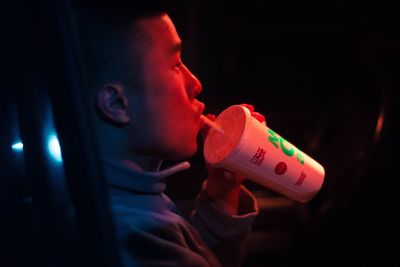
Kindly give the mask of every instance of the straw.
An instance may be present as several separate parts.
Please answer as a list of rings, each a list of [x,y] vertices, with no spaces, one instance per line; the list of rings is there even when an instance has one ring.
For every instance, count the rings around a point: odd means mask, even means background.
[[[215,122],[211,120],[207,117],[203,115],[201,115],[201,116],[205,123],[206,124],[210,127],[223,134],[224,134],[224,130],[223,129],[220,125]]]

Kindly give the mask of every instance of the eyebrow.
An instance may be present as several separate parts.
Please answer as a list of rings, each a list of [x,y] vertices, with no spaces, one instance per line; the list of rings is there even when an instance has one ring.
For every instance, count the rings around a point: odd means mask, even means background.
[[[176,53],[181,51],[182,49],[182,42],[177,42],[177,43],[173,45],[171,49],[170,48],[171,53]]]

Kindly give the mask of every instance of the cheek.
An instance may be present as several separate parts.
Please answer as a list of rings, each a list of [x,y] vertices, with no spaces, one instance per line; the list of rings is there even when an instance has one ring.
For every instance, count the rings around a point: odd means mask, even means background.
[[[160,134],[164,134],[171,142],[175,143],[175,146],[192,146],[196,139],[197,133],[197,127],[190,111],[191,110],[180,109],[176,108],[169,114],[163,118],[165,124],[163,128],[164,128],[164,132]],[[182,102],[181,105],[182,108]]]
[[[159,133],[167,138],[174,138],[183,141],[183,138],[191,140],[196,133],[193,108],[189,99],[186,93],[183,82],[175,75],[171,75],[163,77],[157,76],[161,79],[149,80],[147,85],[148,93],[146,99],[146,108],[149,112],[149,119],[155,123],[156,123],[160,131]]]
[[[167,75],[160,77],[161,76],[156,77],[152,80],[148,81],[147,85],[148,93],[148,99],[150,99],[154,102],[157,102],[157,104],[169,109],[179,109],[182,105],[187,105],[189,100],[185,89],[184,82],[176,75]]]

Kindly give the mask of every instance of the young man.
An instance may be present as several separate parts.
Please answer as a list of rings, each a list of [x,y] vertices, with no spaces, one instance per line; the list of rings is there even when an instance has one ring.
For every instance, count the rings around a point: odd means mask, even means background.
[[[197,150],[197,135],[205,126],[200,116],[204,110],[204,104],[195,98],[202,90],[201,83],[181,61],[182,42],[170,18],[162,8],[126,5],[122,9],[117,6],[87,7],[78,6],[79,26],[87,58],[91,97],[95,100],[95,122],[113,211],[125,266],[239,266],[244,254],[245,241],[257,211],[256,199],[241,184],[243,178],[220,169],[209,168],[209,175],[196,201],[197,207],[188,221],[182,217],[172,201],[163,194],[166,176],[190,168],[189,162],[183,162],[167,169],[161,170],[162,159],[181,160],[193,156]],[[263,120],[263,115],[253,113],[258,119]]]

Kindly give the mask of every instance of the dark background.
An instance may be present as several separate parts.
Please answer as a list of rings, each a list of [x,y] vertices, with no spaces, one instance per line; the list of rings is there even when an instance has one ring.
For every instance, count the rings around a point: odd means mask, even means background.
[[[206,112],[217,114],[232,104],[252,103],[257,111],[266,115],[268,126],[322,164],[326,171],[325,182],[319,194],[308,203],[300,204],[248,181],[244,182],[257,198],[261,209],[249,238],[244,266],[398,266],[400,262],[397,256],[398,230],[398,165],[399,137],[398,120],[399,56],[400,40],[398,27],[400,7],[395,1],[364,2],[360,1],[324,1],[317,3],[302,1],[198,1],[178,1],[171,12],[171,16],[183,41],[183,60],[202,82],[204,90],[198,98],[207,104]],[[35,92],[49,89],[50,98],[58,104],[53,107],[66,168],[80,168],[79,162],[91,162],[82,155],[94,148],[78,140],[85,140],[85,126],[68,105],[79,107],[64,100],[71,96],[58,97],[59,92],[74,92],[70,83],[57,73],[70,73],[56,64],[66,58],[74,58],[68,42],[61,46],[54,40],[62,39],[56,32],[64,32],[64,39],[71,40],[65,27],[66,19],[55,19],[51,24],[43,14],[56,14],[51,10],[43,9],[39,1],[28,6],[15,4],[17,12],[7,14],[8,9],[4,6],[3,15],[15,18],[11,26],[2,20],[0,25],[17,31],[0,31],[5,40],[1,42],[1,63],[0,136],[1,183],[0,190],[0,266],[74,266],[72,258],[77,252],[68,245],[58,247],[57,244],[72,242],[70,233],[62,222],[68,216],[63,213],[69,208],[62,205],[69,201],[60,179],[56,191],[40,177],[60,176],[60,169],[40,172],[31,166],[46,170],[45,160],[37,156],[44,153],[40,147],[26,148],[27,155],[16,154],[8,149],[22,130],[28,142],[35,143],[35,136],[40,136],[35,125],[48,127],[44,114],[49,112],[46,106],[41,107],[39,103],[48,103],[47,98]],[[167,194],[188,214],[206,173],[204,168],[202,154],[198,154],[191,159],[192,169],[169,178]],[[107,223],[98,220],[103,212],[87,214],[88,226],[80,228],[83,242],[96,257],[107,254],[107,249],[94,246],[105,240],[94,225],[106,230]],[[73,196],[78,212],[80,203],[92,198],[96,201],[100,194],[90,194],[90,182],[83,195]],[[46,203],[46,193],[56,207],[32,208],[32,192],[38,194],[39,202]],[[80,192],[85,185],[72,183],[70,192]],[[13,91],[30,93],[21,101]],[[36,173],[34,182],[27,178],[26,171]],[[24,18],[35,17],[34,23],[26,23]],[[93,266],[109,266],[106,260]],[[18,79],[10,81],[13,72],[17,72]],[[42,62],[51,63],[49,72]],[[94,193],[97,181],[91,181]],[[56,211],[58,221],[50,216]],[[30,46],[30,40],[38,46]]]
[[[399,34],[398,4],[390,1],[371,2],[353,1],[323,1],[318,3],[291,1],[250,1],[226,2],[194,1],[184,4],[172,14],[183,41],[183,59],[203,83],[203,93],[198,97],[207,104],[206,112],[217,114],[231,104],[252,103],[259,112],[265,114],[270,127],[323,165],[326,171],[325,182],[319,194],[308,203],[302,204],[293,202],[251,182],[245,182],[258,198],[261,210],[250,237],[244,266],[364,266],[373,264],[395,266],[399,264],[394,244],[398,243],[397,196],[398,128],[395,114],[397,110]],[[205,173],[201,154],[193,158],[191,171],[171,177],[167,191],[185,209],[190,210]]]

